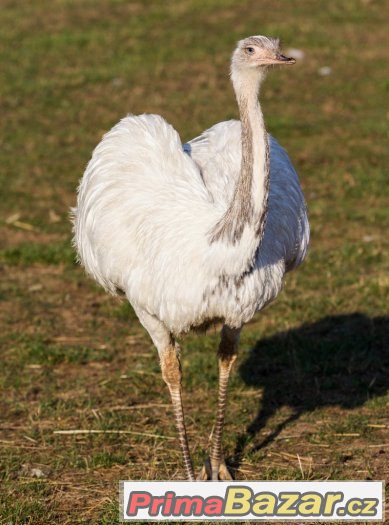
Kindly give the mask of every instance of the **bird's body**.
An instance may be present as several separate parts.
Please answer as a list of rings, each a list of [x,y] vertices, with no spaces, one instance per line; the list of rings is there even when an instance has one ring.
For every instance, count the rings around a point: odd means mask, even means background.
[[[175,335],[217,319],[225,321],[230,327],[238,327],[250,320],[254,314],[278,295],[286,271],[298,265],[304,259],[309,233],[304,200],[296,173],[286,153],[274,139],[270,138],[270,185],[268,213],[263,240],[252,258],[237,261],[227,253],[239,251],[243,256],[245,248],[240,245],[210,245],[207,236],[212,226],[225,211],[232,197],[232,192],[239,175],[241,154],[241,127],[239,121],[221,122],[183,146],[176,131],[157,114],[125,117],[108,133],[97,147],[89,164],[80,187],[75,239],[81,259],[88,272],[103,286],[112,293],[123,290],[131,304],[156,316]]]
[[[309,235],[309,230],[304,200],[296,173],[285,151],[266,131],[258,98],[259,89],[270,64],[295,63],[279,53],[279,40],[258,36],[240,41],[232,57],[231,74],[240,114],[240,121],[221,122],[183,146],[178,134],[163,118],[156,115],[127,116],[107,133],[95,150],[85,172],[79,188],[77,207],[74,211],[74,241],[80,260],[88,271],[105,289],[114,294],[123,291],[158,349],[163,376],[171,395],[187,477],[194,479],[185,427],[181,395],[181,371],[176,336],[191,329],[217,321],[224,322],[219,349],[219,400],[209,464],[202,470],[201,478],[226,479],[231,478],[222,459],[221,442],[228,376],[236,356],[240,331],[243,325],[278,295],[286,272],[297,266],[305,256]]]

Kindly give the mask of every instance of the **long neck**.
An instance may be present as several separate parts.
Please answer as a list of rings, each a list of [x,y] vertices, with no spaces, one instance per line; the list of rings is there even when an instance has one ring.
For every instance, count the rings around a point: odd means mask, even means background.
[[[262,78],[257,72],[247,73],[243,76],[232,72],[232,79],[240,112],[242,152],[240,174],[235,186],[232,199],[226,212],[212,232],[212,240],[222,240],[234,244],[240,240],[246,227],[252,229],[258,245],[261,241],[266,219],[269,188],[269,149],[267,135],[258,98],[259,89]]]

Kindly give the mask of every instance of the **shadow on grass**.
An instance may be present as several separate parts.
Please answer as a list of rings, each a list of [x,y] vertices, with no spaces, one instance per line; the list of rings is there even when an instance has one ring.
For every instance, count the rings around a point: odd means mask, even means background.
[[[257,451],[272,442],[288,424],[296,420],[303,414],[324,406],[336,405],[345,408],[354,408],[362,405],[368,400],[385,394],[389,387],[389,317],[380,317],[370,318],[358,312],[348,315],[328,316],[312,324],[307,324],[295,329],[277,334],[270,338],[259,340],[239,369],[239,373],[247,385],[263,388],[263,396],[260,402],[258,413],[246,430],[238,439],[234,455],[233,468],[238,469],[245,447],[251,442],[252,451]],[[282,422],[264,439],[257,442],[255,438],[270,418],[283,406],[292,408],[292,414]]]

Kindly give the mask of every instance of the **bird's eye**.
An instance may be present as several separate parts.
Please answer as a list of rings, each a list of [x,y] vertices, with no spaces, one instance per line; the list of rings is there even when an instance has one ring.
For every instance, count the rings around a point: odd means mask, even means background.
[[[247,53],[251,55],[254,54],[255,51],[253,47],[247,47],[246,50]]]

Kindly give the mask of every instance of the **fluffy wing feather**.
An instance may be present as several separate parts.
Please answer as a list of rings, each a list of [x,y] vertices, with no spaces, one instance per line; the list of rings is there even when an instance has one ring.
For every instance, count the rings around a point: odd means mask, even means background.
[[[74,242],[81,261],[88,272],[111,293],[115,293],[117,288],[124,290],[133,306],[138,305],[155,315],[174,331],[179,332],[203,316],[206,305],[203,300],[204,292],[212,282],[218,282],[220,275],[238,275],[243,272],[252,256],[252,235],[247,228],[239,244],[208,243],[209,231],[226,210],[222,201],[212,202],[212,197],[204,182],[197,164],[184,152],[177,132],[161,117],[154,115],[142,115],[125,117],[106,134],[93,153],[79,187],[77,207],[74,211]]]
[[[74,211],[74,242],[80,259],[88,272],[110,292],[115,293],[117,288],[124,290],[131,303],[157,316],[173,333],[179,333],[208,318],[223,318],[232,326],[239,326],[275,297],[281,288],[284,272],[296,266],[303,260],[308,242],[309,231],[304,201],[297,176],[285,151],[271,137],[269,213],[263,239],[252,266],[255,237],[247,228],[238,244],[208,243],[208,232],[224,213],[229,202],[239,173],[241,153],[240,122],[232,121],[218,124],[196,139],[183,146],[177,133],[164,119],[155,115],[127,116],[107,133],[95,150],[79,186],[77,207]]]

